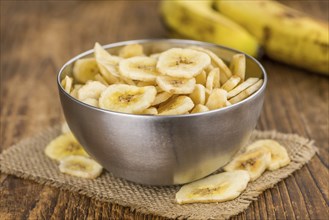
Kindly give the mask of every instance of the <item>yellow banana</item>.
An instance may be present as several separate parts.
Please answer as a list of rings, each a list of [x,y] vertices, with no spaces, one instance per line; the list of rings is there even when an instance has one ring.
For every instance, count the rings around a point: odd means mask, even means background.
[[[306,69],[324,74],[329,74],[329,30],[328,23],[317,21],[300,12],[274,1],[268,0],[245,0],[241,1],[233,0],[216,0],[215,7],[222,15],[226,16],[239,24],[248,30],[264,46],[265,52],[268,56],[274,59]]]
[[[190,38],[220,44],[240,50],[252,56],[257,56],[259,47],[257,40],[252,36],[243,28],[234,22],[212,9],[212,1],[205,0],[201,1],[189,1],[165,0],[161,4],[161,11],[165,24],[170,28],[182,35]]]

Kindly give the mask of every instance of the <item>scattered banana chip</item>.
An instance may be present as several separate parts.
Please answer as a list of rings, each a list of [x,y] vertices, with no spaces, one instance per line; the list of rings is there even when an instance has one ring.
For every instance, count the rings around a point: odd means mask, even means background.
[[[209,65],[211,61],[209,56],[205,53],[189,49],[177,48],[172,48],[162,53],[159,57],[157,64],[157,68],[160,73],[170,76],[174,77],[187,78],[191,78],[201,73],[205,67]]]
[[[195,85],[196,81],[195,78],[188,79],[184,78],[176,78],[168,76],[158,76],[156,80],[157,83],[161,89],[169,93],[176,94],[189,94],[193,92]]]
[[[269,171],[270,170],[275,170],[285,166],[289,164],[290,163],[290,159],[287,152],[286,148],[285,148],[277,142],[273,140],[268,139],[264,140],[259,140],[255,142],[248,146],[247,146],[246,150],[249,151],[256,149],[263,149],[263,148],[271,152],[271,160],[268,166]]]
[[[99,106],[102,108],[114,111],[129,113],[133,113],[137,114],[141,113],[146,109],[151,106],[155,99],[157,91],[154,86],[139,87],[135,86],[120,84],[116,84],[114,85],[110,85],[101,95],[99,102]]]
[[[158,110],[160,116],[161,115],[175,115],[184,114],[191,110],[194,106],[192,99],[186,96],[178,96],[165,104],[162,106],[160,106]]]
[[[56,160],[60,162],[59,168],[60,172],[83,178],[95,178],[99,176],[102,171],[102,167],[97,163],[93,160],[89,158],[89,156],[75,138],[69,128],[66,122],[63,122],[61,130],[63,133],[54,139],[46,146],[45,150],[45,154],[52,159]]]
[[[102,170],[102,166],[100,165],[95,161],[89,158],[83,156],[71,155],[60,160],[60,164],[59,166],[60,172],[75,176],[84,178],[93,179],[97,177],[101,174]]]
[[[136,114],[163,115],[168,114],[187,114],[208,111],[232,105],[246,98],[258,90],[264,82],[261,78],[246,78],[246,58],[244,54],[236,54],[231,58],[230,69],[222,59],[210,50],[196,46],[185,48],[172,48],[155,54],[145,55],[143,46],[139,44],[132,44],[122,47],[118,54],[112,55],[99,44],[95,42],[94,53],[95,58],[85,58],[76,61],[73,68],[73,79],[67,76],[61,82],[64,89],[73,97],[83,102],[93,106],[114,111]],[[170,108],[168,103],[172,103]]]
[[[253,181],[257,179],[267,168],[271,161],[271,154],[269,150],[261,148],[257,149],[256,149],[248,151],[236,157],[227,165],[224,168],[225,171],[242,170],[247,170],[250,176],[250,180]]]
[[[139,44],[131,44],[123,47],[119,52],[119,56],[123,58],[129,58],[137,56],[143,56],[143,46]]]
[[[46,146],[45,150],[45,154],[49,157],[55,160],[60,160],[67,156],[72,155],[88,156],[87,152],[86,152],[78,142],[71,132],[70,132],[62,134],[53,140]]]
[[[222,202],[232,200],[239,196],[245,189],[250,179],[248,172],[240,170],[237,171],[225,172],[207,177],[203,179],[199,180],[183,186],[181,188],[176,194],[176,199],[177,203],[181,204],[194,203],[199,203]]]
[[[128,78],[129,79],[143,81],[148,82],[154,82],[158,74],[155,69],[156,69],[156,66],[157,60],[149,57],[145,57],[139,56],[141,57],[134,57],[121,60],[119,64],[119,70],[122,76],[124,76]]]

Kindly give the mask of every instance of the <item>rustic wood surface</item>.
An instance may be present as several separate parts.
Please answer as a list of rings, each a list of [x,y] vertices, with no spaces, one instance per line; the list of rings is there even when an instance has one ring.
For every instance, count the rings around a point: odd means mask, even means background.
[[[167,32],[160,20],[156,1],[34,1],[1,1],[1,141],[0,151],[4,150],[20,140],[35,134],[44,128],[58,123],[63,119],[56,84],[56,75],[60,67],[73,56],[92,47],[95,41],[105,44],[113,42],[134,39],[167,37]],[[328,110],[329,82],[328,77],[314,74],[272,61],[265,58],[261,60],[268,72],[269,78],[266,100],[257,128],[263,130],[275,129],[281,132],[298,134],[314,140],[320,151],[308,164],[288,178],[276,185],[273,189],[267,190],[249,208],[233,219],[329,219],[328,203],[329,199],[328,174],[329,149],[328,142]],[[38,184],[32,181],[25,180],[9,175],[0,174],[0,219],[110,219],[130,219],[134,218],[147,219],[163,219],[159,217],[136,212],[121,206],[99,202],[81,195]],[[306,12],[319,19],[328,20],[328,1],[284,1],[284,3]]]

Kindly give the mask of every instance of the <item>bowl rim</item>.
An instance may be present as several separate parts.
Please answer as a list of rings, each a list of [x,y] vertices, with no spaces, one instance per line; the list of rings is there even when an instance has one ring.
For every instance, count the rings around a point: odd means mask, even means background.
[[[66,62],[60,69],[57,75],[57,83],[59,90],[59,92],[63,94],[73,101],[88,108],[105,113],[108,113],[116,115],[121,115],[123,116],[158,119],[171,118],[178,118],[193,117],[211,114],[222,112],[237,108],[247,102],[255,98],[264,92],[268,81],[266,72],[264,68],[260,62],[255,58],[241,51],[232,48],[217,44],[199,41],[194,40],[176,39],[170,39],[160,38],[158,39],[142,39],[123,41],[107,44],[101,46],[105,49],[113,48],[130,44],[134,44],[139,43],[141,44],[151,42],[167,42],[187,44],[211,47],[215,47],[243,54],[257,64],[261,70],[262,74],[263,80],[262,86],[254,93],[241,101],[225,107],[208,111],[206,112],[197,113],[181,115],[159,115],[139,114],[135,114],[120,112],[113,111],[92,106],[85,103],[75,98],[69,94],[65,91],[61,84],[61,76],[65,68],[73,63],[79,59],[91,54],[94,52],[94,49],[87,50],[75,56]]]

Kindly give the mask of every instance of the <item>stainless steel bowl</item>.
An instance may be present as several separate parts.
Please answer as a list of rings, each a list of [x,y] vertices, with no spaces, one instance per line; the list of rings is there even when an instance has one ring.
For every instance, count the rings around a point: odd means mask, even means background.
[[[224,108],[203,113],[186,115],[166,116],[135,115],[104,110],[82,103],[65,92],[59,81],[67,75],[71,75],[74,62],[78,59],[94,55],[92,49],[75,57],[66,63],[59,72],[57,81],[63,110],[68,124],[73,133],[89,154],[114,175],[138,183],[154,185],[170,185],[187,183],[201,178],[210,174],[227,163],[234,155],[247,141],[258,120],[262,107],[267,79],[265,71],[259,62],[246,54],[247,77],[255,76],[265,79],[262,87],[255,93],[243,101]],[[185,47],[193,45],[198,45],[211,50],[217,54],[225,61],[229,61],[234,54],[242,52],[221,46],[190,40],[161,39],[157,40],[140,40],[123,42],[106,45],[105,48],[111,53],[115,53],[124,45],[138,43],[144,46],[146,53],[155,53],[174,47]]]

